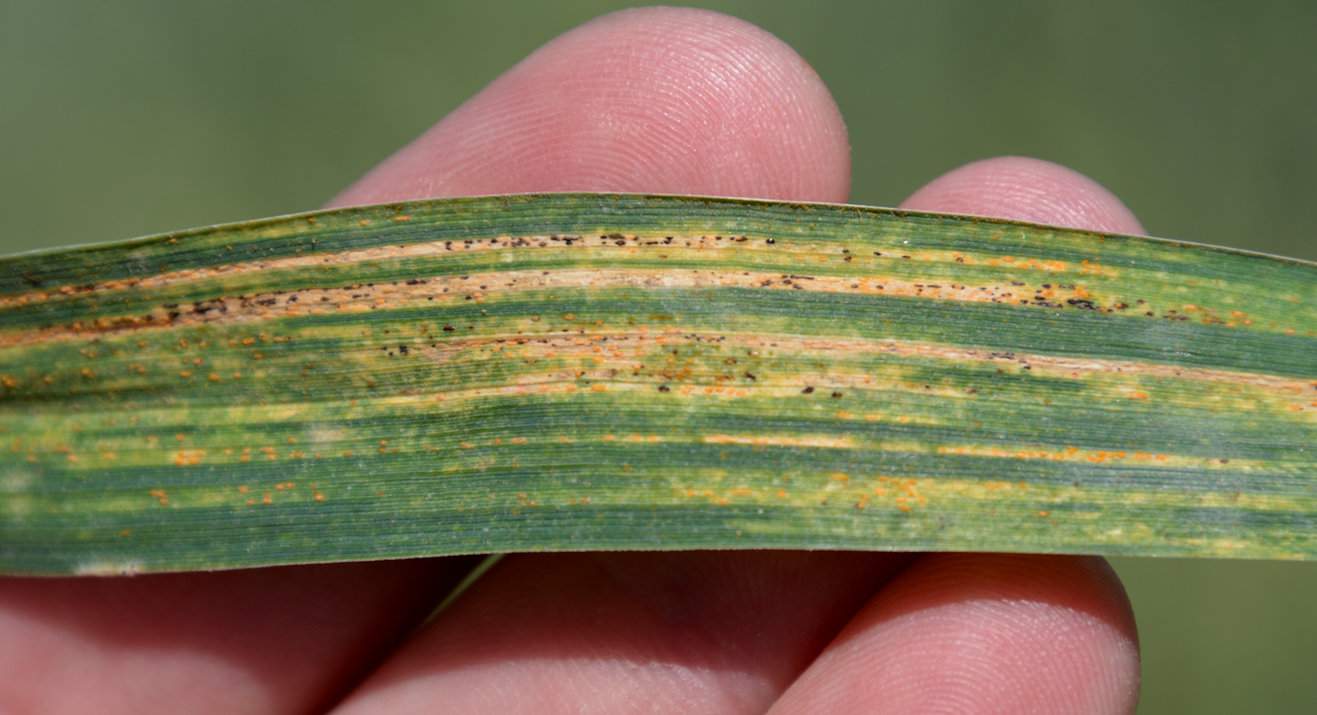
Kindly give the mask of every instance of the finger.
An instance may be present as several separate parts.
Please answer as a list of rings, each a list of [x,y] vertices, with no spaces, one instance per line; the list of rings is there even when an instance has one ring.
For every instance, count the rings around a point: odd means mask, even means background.
[[[546,712],[597,709],[601,711],[760,712],[766,707],[901,558],[876,554],[688,553],[684,554],[615,554],[508,557],[372,677],[345,706],[345,711]],[[590,189],[716,193],[826,200],[844,200],[849,172],[844,129],[825,87],[791,50],[760,30],[720,15],[686,10],[658,9],[615,14],[558,39],[388,162],[338,200],[345,202],[406,197],[416,191],[447,192],[452,176],[466,176],[476,160],[521,190]],[[396,173],[408,178],[396,194],[386,178]],[[448,151],[434,150],[429,142],[453,143]],[[511,137],[487,137],[491,125]],[[506,185],[481,184],[481,191],[502,190]]]
[[[541,48],[335,199],[335,206],[437,196],[569,190],[705,194],[843,202],[849,191],[849,144],[839,111],[821,80],[789,47],[757,28],[716,13],[658,8],[614,13],[584,25]]]
[[[920,210],[988,216],[1114,233],[1143,234],[1143,228],[1131,211],[1108,190],[1088,177],[1054,163],[1023,157],[1001,157],[970,163],[945,174],[922,187],[900,205],[904,208]]]
[[[921,559],[874,597],[770,711],[774,715],[798,713],[894,713],[927,712],[986,713],[1045,712],[1068,713],[1131,713],[1137,700],[1138,660],[1134,623],[1122,587],[1104,560],[1096,558],[993,555],[935,554]]]
[[[1136,631],[1126,595],[1111,569],[1101,559],[996,555],[929,555],[903,573],[877,594],[771,710],[777,714],[809,712],[1128,712],[1137,700],[1139,666]],[[955,170],[924,186],[902,205],[907,208],[975,214],[1123,233],[1142,233],[1142,226],[1119,200],[1094,181],[1063,167],[1038,160],[1012,157],[975,162]]]
[[[214,573],[105,578],[0,578],[0,713],[129,713],[152,712],[225,713],[305,712],[341,697],[344,683],[353,683],[463,576],[465,563],[416,561],[246,570]]]

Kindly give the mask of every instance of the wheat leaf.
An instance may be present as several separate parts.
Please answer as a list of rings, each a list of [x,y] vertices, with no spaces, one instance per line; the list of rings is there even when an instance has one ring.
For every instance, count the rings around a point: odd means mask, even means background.
[[[451,199],[306,214],[0,259],[0,572],[42,574],[168,571],[467,553],[601,549],[773,548],[1003,551],[1310,559],[1317,555],[1313,447],[1317,421],[1317,269],[1310,263],[1191,244],[887,209],[661,196],[558,194]]]

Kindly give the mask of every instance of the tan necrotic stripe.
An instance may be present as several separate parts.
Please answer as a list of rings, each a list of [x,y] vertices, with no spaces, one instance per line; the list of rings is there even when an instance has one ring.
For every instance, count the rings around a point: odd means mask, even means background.
[[[437,355],[447,355],[488,346],[515,345],[537,357],[585,357],[613,351],[615,357],[642,358],[648,349],[645,344],[665,345],[706,341],[717,342],[726,348],[760,350],[775,349],[794,354],[818,354],[823,356],[881,354],[942,360],[954,363],[986,363],[1017,366],[1029,365],[1034,375],[1076,378],[1093,373],[1117,373],[1128,378],[1149,377],[1238,384],[1274,390],[1291,396],[1300,395],[1317,388],[1317,382],[1259,374],[1109,359],[1079,358],[1022,353],[1007,353],[918,341],[882,340],[727,332],[692,331],[676,326],[665,326],[659,331],[592,331],[587,333],[567,332],[446,339],[439,347],[418,349]],[[864,376],[830,373],[819,377],[858,387],[863,385]],[[618,352],[628,345],[638,346],[628,352]]]
[[[606,361],[592,369],[560,367],[513,376],[503,385],[438,390],[424,394],[372,397],[371,408],[387,414],[400,410],[409,411],[429,405],[446,404],[451,409],[470,409],[463,404],[505,396],[586,393],[624,393],[653,395],[656,388],[674,397],[725,400],[760,399],[796,399],[803,385],[817,386],[817,394],[826,396],[832,390],[899,388],[903,386],[863,372],[761,370],[753,383],[737,379],[698,383],[676,374],[665,380],[661,372],[630,380],[627,371],[605,367],[610,359],[626,366],[677,345],[708,342],[730,351],[775,351],[795,355],[884,354],[946,360],[955,364],[980,363],[1003,365],[1029,361],[1034,375],[1081,379],[1087,374],[1106,373],[1134,380],[1150,376],[1209,381],[1224,385],[1248,384],[1286,401],[1314,385],[1262,376],[1115,361],[1075,360],[1045,356],[1013,355],[924,343],[726,333],[688,333],[675,328],[657,332],[485,336],[477,338],[456,338],[431,346],[417,345],[412,352],[419,357],[445,362],[478,350],[515,350],[511,358],[556,358],[585,364],[602,356]],[[939,447],[938,453],[969,456],[1071,462],[1150,464],[1164,467],[1225,468],[1218,458],[1020,443],[1011,445],[950,444]],[[939,416],[837,404],[832,416],[841,421],[935,426],[942,423]],[[355,401],[341,406],[291,403],[265,417],[286,422],[324,414],[356,414]],[[704,436],[705,441],[763,446],[806,446],[799,435],[781,436],[722,434]],[[976,398],[963,388],[937,388],[931,393],[920,385],[906,385],[910,392],[969,404]],[[885,441],[867,447],[901,451],[920,451],[928,448],[920,444],[902,445]],[[165,450],[179,467],[196,462],[188,452]],[[1261,468],[1263,464],[1231,457],[1229,464],[1232,470]],[[656,435],[618,435],[624,441],[670,441]],[[854,437],[813,446],[858,447]],[[1126,389],[1118,385],[1105,388],[1114,400]],[[69,419],[82,420],[90,417],[81,413]]]
[[[83,286],[62,286],[55,290],[35,291],[13,296],[0,296],[0,309],[43,302],[62,296],[92,293],[108,293],[129,289],[147,290],[254,273],[302,268],[347,266],[384,261],[433,257],[465,253],[524,249],[577,250],[585,248],[623,249],[632,254],[642,251],[708,250],[756,248],[770,254],[785,254],[834,261],[851,255],[842,244],[733,236],[691,235],[639,236],[613,233],[600,235],[548,235],[502,236],[486,239],[458,239],[372,247],[333,253],[317,253],[241,262],[161,273],[145,277],[114,280]],[[1074,273],[1093,276],[1115,277],[1120,274],[1116,270],[1088,261],[1075,265],[1059,260],[1026,259],[1007,256],[977,256],[968,248],[961,251],[929,250],[905,250],[876,255],[887,260],[984,265],[1045,273]]]
[[[454,437],[448,446],[464,449],[553,442],[700,443],[765,448],[803,447],[848,450],[877,450],[893,453],[957,455],[989,459],[1152,466],[1233,472],[1278,469],[1275,463],[1236,457],[1225,460],[1215,456],[1089,448],[1029,442],[1000,444],[954,443],[931,447],[924,442],[853,434],[805,433],[781,434],[719,432],[694,434],[615,432],[566,435],[547,432],[522,436]],[[69,469],[94,471],[109,464],[151,466],[171,464],[178,467],[259,461],[295,461],[332,456],[344,448],[385,451],[375,435],[360,435],[343,428],[321,426],[321,439],[290,447],[277,437],[250,435],[238,446],[227,437],[213,443],[204,439],[190,446],[147,438],[143,447],[141,435],[97,442],[114,448],[99,449],[64,465],[72,451],[61,442],[53,443],[38,437],[22,443],[16,437],[9,446],[13,453],[28,451],[36,457],[45,454]],[[381,414],[431,409],[434,405],[447,405],[449,409],[466,409],[480,401],[520,395],[567,395],[577,393],[653,393],[653,384],[629,382],[580,384],[581,376],[570,372],[551,372],[526,377],[514,384],[462,389],[419,395],[391,395],[373,399],[370,406]],[[750,398],[795,399],[800,390],[777,385],[735,386],[717,385],[686,385],[672,391],[672,397],[735,400]],[[277,417],[279,422],[302,420],[329,414],[362,416],[354,399],[308,405],[286,405]],[[905,419],[903,415],[839,409],[832,415],[841,422],[893,422],[935,425],[939,423],[924,416]],[[436,446],[389,444],[389,454],[416,454],[435,451]],[[808,376],[822,384],[832,376]],[[96,435],[96,428],[82,428],[87,435]],[[210,418],[193,414],[202,425]],[[155,408],[157,415],[169,411]],[[150,436],[151,427],[141,429]]]
[[[610,270],[514,271],[439,277],[361,286],[304,289],[296,291],[218,298],[196,304],[191,311],[172,314],[161,306],[150,314],[0,334],[0,348],[69,340],[101,338],[200,325],[246,324],[291,317],[368,311],[379,308],[400,308],[482,301],[492,293],[501,295],[546,289],[636,287],[651,289],[691,289],[727,287],[882,295],[987,303],[1013,300],[1013,286],[931,285],[884,278],[804,277],[789,274],[700,270]],[[1077,376],[1084,373],[1107,372],[1136,376],[1237,383],[1301,394],[1317,386],[1313,381],[1241,372],[1106,359],[1076,358],[1030,354],[1010,354],[925,342],[718,333],[734,340],[737,346],[762,349],[775,346],[812,352],[882,353],[956,361],[1027,364],[1038,375]],[[526,340],[528,334],[445,339],[445,351]],[[561,353],[580,346],[580,333],[535,335],[541,345]],[[620,332],[591,332],[583,348],[596,351],[599,340],[613,341],[614,350],[619,343],[645,339],[645,334]],[[648,334],[703,337],[713,335],[666,325]]]
[[[325,288],[315,288],[237,296],[221,296],[193,303],[190,308],[174,309],[158,306],[148,314],[107,318],[37,329],[0,333],[0,347],[31,344],[90,335],[110,335],[147,329],[180,327],[203,324],[226,324],[300,316],[414,306],[424,303],[482,300],[490,295],[563,288],[598,289],[629,287],[649,289],[690,289],[745,288],[908,297],[945,301],[1018,304],[1032,297],[1025,287],[1007,284],[969,285],[951,282],[931,283],[881,275],[854,277],[708,269],[638,269],[634,268],[494,271]],[[1094,307],[1082,285],[1069,290],[1089,307]]]

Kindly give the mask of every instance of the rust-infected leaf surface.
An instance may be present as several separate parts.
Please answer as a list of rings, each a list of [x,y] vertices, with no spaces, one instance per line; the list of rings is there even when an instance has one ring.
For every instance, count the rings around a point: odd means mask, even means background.
[[[562,194],[442,200],[299,215],[0,260],[0,570],[15,573],[120,573],[487,552],[601,549],[763,548],[973,550],[1312,559],[1316,553],[1313,443],[1317,443],[1317,269],[1308,263],[1189,244],[885,209],[680,197]]]

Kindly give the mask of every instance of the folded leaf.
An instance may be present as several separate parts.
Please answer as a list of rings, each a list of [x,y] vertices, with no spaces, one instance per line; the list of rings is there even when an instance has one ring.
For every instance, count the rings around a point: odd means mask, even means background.
[[[682,197],[564,194],[453,199],[319,212],[0,260],[0,572],[43,574],[166,571],[485,552],[609,549],[768,548],[1009,551],[1307,559],[1317,556],[1314,444],[1317,438],[1317,267],[1309,263],[1205,246],[971,218],[858,207]]]

